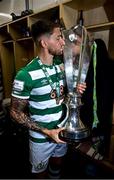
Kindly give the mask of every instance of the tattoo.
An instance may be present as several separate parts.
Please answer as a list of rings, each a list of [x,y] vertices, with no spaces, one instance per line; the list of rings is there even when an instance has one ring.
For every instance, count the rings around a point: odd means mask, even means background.
[[[39,126],[37,125],[39,124],[37,124],[31,120],[31,119],[28,115],[27,111],[28,107],[28,100],[16,98],[14,97],[12,97],[11,102],[11,107],[10,114],[13,119],[20,124],[21,124],[30,129],[35,131],[42,132],[43,128]]]

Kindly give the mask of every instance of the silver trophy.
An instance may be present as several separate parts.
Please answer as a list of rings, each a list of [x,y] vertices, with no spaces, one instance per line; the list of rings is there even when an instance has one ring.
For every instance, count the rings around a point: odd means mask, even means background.
[[[68,91],[67,96],[64,103],[64,109],[66,109],[66,114],[64,120],[57,126],[61,127],[65,127],[65,130],[61,131],[60,136],[67,141],[71,141],[78,142],[85,139],[86,138],[90,135],[90,131],[88,127],[86,127],[85,123],[84,125],[80,118],[80,107],[82,106],[81,99],[81,94],[75,90],[78,83],[82,83],[85,82],[86,77],[88,69],[90,62],[90,50],[89,39],[87,31],[85,27],[80,25],[78,25],[68,30],[63,30],[63,34],[65,41],[64,56],[64,60],[65,74],[67,87]]]

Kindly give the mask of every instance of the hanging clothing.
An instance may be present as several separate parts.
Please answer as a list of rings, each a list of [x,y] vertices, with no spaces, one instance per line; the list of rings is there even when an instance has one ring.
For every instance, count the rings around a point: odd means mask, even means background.
[[[83,122],[91,128],[94,135],[95,136],[103,136],[104,142],[104,146],[106,147],[110,140],[111,124],[111,119],[113,107],[114,91],[114,79],[112,82],[112,80],[114,77],[114,70],[113,72],[114,66],[114,61],[109,58],[108,52],[105,44],[103,40],[99,39],[96,39],[95,41],[97,45],[96,56],[96,72],[95,71],[94,66],[95,68],[94,63],[93,53],[92,51],[92,56],[88,72],[86,80],[87,88],[84,94],[83,93],[82,101],[84,104],[81,109],[81,118]],[[94,88],[93,88],[95,84],[94,77],[94,73],[96,73],[96,84],[97,111],[97,115],[99,122],[96,128],[92,128],[94,117],[93,109],[94,107]]]

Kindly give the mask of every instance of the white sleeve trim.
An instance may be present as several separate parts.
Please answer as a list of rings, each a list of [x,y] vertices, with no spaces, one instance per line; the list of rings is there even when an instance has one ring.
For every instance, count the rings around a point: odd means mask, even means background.
[[[12,93],[11,95],[14,97],[22,99],[29,99],[29,96],[19,96]]]

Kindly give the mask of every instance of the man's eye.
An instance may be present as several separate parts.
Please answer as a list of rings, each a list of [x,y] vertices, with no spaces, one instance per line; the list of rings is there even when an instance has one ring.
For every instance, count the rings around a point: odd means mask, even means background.
[[[61,40],[60,39],[60,37],[56,38],[57,41]]]

